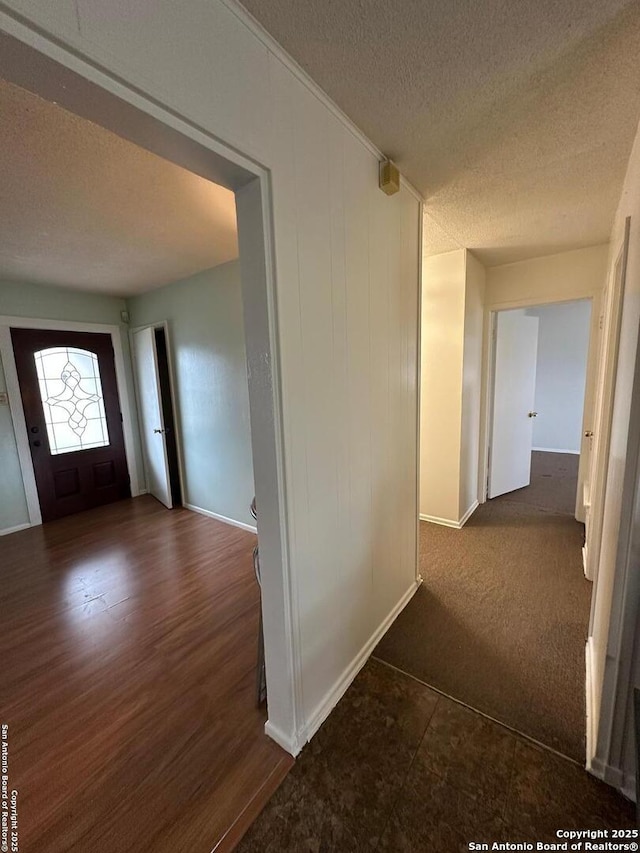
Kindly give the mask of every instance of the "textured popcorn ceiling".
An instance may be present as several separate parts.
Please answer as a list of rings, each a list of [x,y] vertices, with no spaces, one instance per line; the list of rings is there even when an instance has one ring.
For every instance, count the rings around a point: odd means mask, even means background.
[[[243,4],[376,145],[392,158],[426,198],[425,249],[431,254],[464,246],[472,249],[487,264],[502,263],[607,241],[640,111],[640,2],[621,0],[344,0],[243,0]]]
[[[119,295],[141,293],[238,257],[235,205],[233,193],[164,160],[151,153],[12,84],[0,80],[0,279],[23,280]]]

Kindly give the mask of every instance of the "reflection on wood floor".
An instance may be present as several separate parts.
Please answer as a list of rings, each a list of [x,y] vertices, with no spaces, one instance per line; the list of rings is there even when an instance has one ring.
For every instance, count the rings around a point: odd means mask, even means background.
[[[2,630],[0,640],[2,667],[0,722],[9,724],[10,787],[19,790],[20,851],[113,853],[228,850],[290,768],[292,759],[264,735],[265,714],[255,707],[255,663],[259,600],[252,567],[254,535],[182,509],[169,511],[147,496],[110,505],[2,538],[0,545]]]

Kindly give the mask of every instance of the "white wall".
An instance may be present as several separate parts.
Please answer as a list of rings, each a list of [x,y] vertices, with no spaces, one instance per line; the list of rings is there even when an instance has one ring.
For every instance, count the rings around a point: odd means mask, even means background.
[[[92,294],[24,282],[0,281],[0,315],[51,320],[64,320],[112,325],[120,325],[128,392],[132,402],[134,398],[127,327],[121,324],[120,312],[125,309],[125,301],[119,298]],[[0,406],[0,501],[0,532],[30,523],[9,406]],[[135,413],[133,413],[135,449],[136,458],[141,459]],[[137,474],[140,482],[144,483],[144,473],[140,464]],[[4,374],[0,363],[0,382],[5,390]]]
[[[441,519],[454,523],[460,519],[460,487],[462,418],[462,391],[465,309],[465,249],[425,258],[423,264],[422,303],[420,481],[420,515],[428,520]]]
[[[580,299],[600,293],[605,285],[609,244],[605,244],[489,268],[487,272],[486,302],[488,310],[496,310],[503,308],[518,307],[525,304],[534,305]]]
[[[461,453],[459,519],[463,518],[477,505],[479,492],[480,427],[484,307],[486,284],[486,271],[484,266],[467,250],[465,254],[466,264],[464,335]]]
[[[594,770],[635,797],[635,767],[632,701],[633,683],[639,684],[638,645],[638,618],[640,599],[638,568],[638,504],[636,499],[631,515],[634,490],[629,488],[637,475],[633,457],[627,458],[630,449],[637,453],[638,423],[634,425],[635,432],[630,434],[629,426],[634,387],[640,316],[640,131],[635,140],[612,233],[609,266],[610,279],[623,241],[625,218],[629,216],[631,225],[625,295],[623,305],[604,507],[600,556],[593,604],[590,642],[594,689],[594,707],[598,736]],[[624,511],[627,517],[621,531],[621,517]],[[636,378],[636,400],[640,379]]]
[[[168,320],[170,352],[174,376],[174,393],[177,410],[177,432],[183,463],[184,487],[183,502],[235,521],[254,525],[248,508],[254,493],[246,361],[239,262],[234,261],[126,301],[132,328]]]
[[[379,154],[285,62],[276,46],[252,27],[237,5],[219,0],[137,2],[89,0],[56,4],[13,0],[7,5],[35,27],[0,14],[0,26],[153,113],[157,101],[211,140],[219,140],[270,170],[276,282],[286,498],[294,641],[301,670],[298,721],[285,714],[273,722],[293,749],[313,731],[357,671],[385,623],[416,587],[417,333],[420,203],[406,187],[390,198],[377,189]],[[83,56],[105,71],[96,73],[83,64]],[[55,36],[55,45],[35,30]]]
[[[582,427],[591,318],[591,301],[583,300],[526,309],[526,314],[539,318],[539,330],[535,398],[535,409],[537,413],[533,428],[533,449],[560,452],[580,453],[582,441]]]
[[[424,259],[422,298],[420,502],[420,514],[423,519],[458,527],[477,502],[482,360],[483,309],[485,282],[485,269],[469,251],[461,249]]]
[[[604,244],[499,266],[487,269],[484,358],[484,364],[488,366],[489,352],[489,320],[491,311],[585,299],[593,302],[582,430],[582,439],[577,492],[576,518],[584,522],[584,507],[582,498],[589,468],[590,445],[583,433],[593,428],[595,389],[597,378],[597,359],[599,347],[599,321],[602,295],[607,275],[608,244]],[[483,397],[481,446],[486,447],[489,372],[486,368],[483,374]],[[482,462],[481,480],[486,481],[486,456]]]

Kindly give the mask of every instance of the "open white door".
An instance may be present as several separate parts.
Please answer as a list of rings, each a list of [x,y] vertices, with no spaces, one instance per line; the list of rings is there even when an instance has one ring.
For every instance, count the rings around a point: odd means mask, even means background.
[[[494,393],[488,491],[488,497],[492,498],[529,485],[530,479],[534,408],[539,319],[517,311],[507,311],[497,313],[496,323]]]
[[[162,410],[157,354],[155,342],[154,329],[150,327],[132,333],[133,355],[142,445],[144,457],[148,492],[170,509],[173,505],[166,442],[166,430]]]

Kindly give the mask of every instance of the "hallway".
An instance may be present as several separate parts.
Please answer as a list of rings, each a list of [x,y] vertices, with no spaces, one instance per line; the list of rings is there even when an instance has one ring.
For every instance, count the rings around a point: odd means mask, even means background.
[[[263,733],[266,714],[254,704],[258,594],[251,561],[255,535],[183,509],[168,511],[149,496],[119,502],[8,536],[2,540],[0,605],[3,615],[0,651],[2,662],[2,723],[9,726],[9,787],[19,791],[20,850],[137,853],[188,850],[192,853],[228,850],[290,768],[293,760]]]
[[[373,850],[395,853],[466,853],[470,842],[559,842],[558,829],[622,829],[635,827],[633,805],[616,791],[592,777],[574,763],[538,747],[381,662],[370,660],[317,734],[298,758],[295,765],[238,847],[238,853],[302,853],[362,853]]]
[[[461,530],[421,522],[421,573],[425,581],[380,643],[373,655],[436,689],[582,764],[585,758],[585,648],[592,585],[584,578],[581,556],[583,528],[573,517],[577,476],[577,455],[533,452],[532,485],[482,504]]]
[[[445,853],[468,851],[470,842],[558,843],[558,830],[609,830],[635,827],[633,803],[583,770],[584,758],[584,647],[589,611],[590,584],[584,579],[580,557],[582,527],[572,516],[577,476],[577,456],[534,452],[532,486],[482,505],[462,531],[422,522],[422,573],[426,580],[378,646],[374,654],[239,845],[241,853],[279,853],[283,851],[389,851]]]

